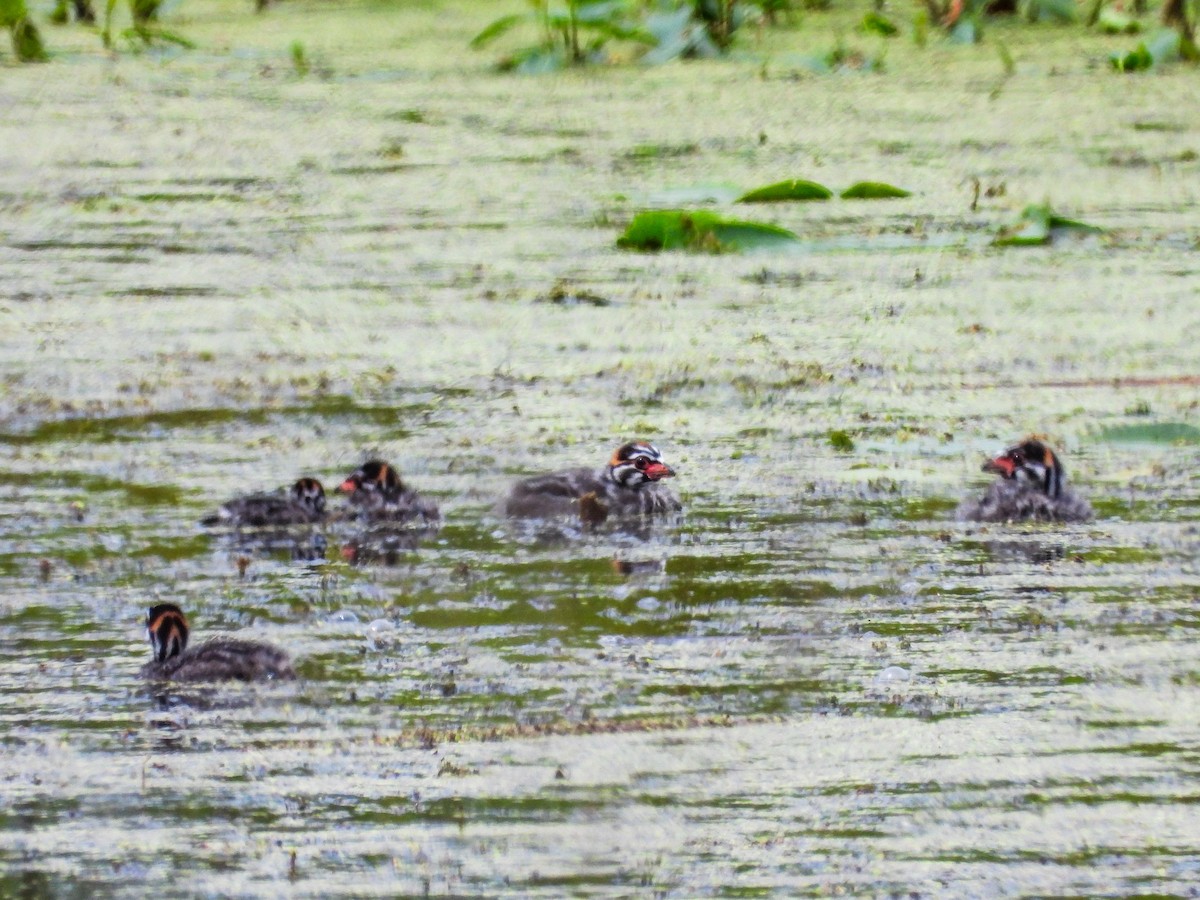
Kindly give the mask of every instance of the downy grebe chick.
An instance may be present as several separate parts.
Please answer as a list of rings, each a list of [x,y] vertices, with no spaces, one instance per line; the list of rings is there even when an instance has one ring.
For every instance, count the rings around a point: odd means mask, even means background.
[[[1065,471],[1056,454],[1037,438],[1028,438],[1023,442],[1007,449],[999,456],[985,463],[981,470],[999,475],[979,501],[964,501],[956,515],[961,520],[987,522],[1032,521],[1083,522],[1091,519],[1094,514],[1089,503],[1066,487]]]
[[[320,522],[324,518],[326,505],[324,489],[317,479],[310,477],[300,478],[288,491],[262,492],[235,498],[222,505],[217,513],[202,520],[202,524],[207,526],[256,527],[287,526]]]
[[[568,516],[589,522],[602,521],[605,516],[664,515],[680,511],[683,505],[660,480],[675,476],[674,470],[663,462],[660,451],[650,442],[636,441],[621,445],[602,469],[581,468],[524,479],[514,486],[504,505],[505,514],[512,517],[531,518],[550,518]]]
[[[224,638],[211,639],[191,649],[187,649],[189,630],[187,620],[180,608],[173,604],[160,604],[149,609],[146,623],[155,658],[141,668],[140,673],[146,679],[199,682],[227,680],[258,681],[295,678],[295,673],[284,650],[265,643]]]
[[[442,520],[436,502],[426,499],[405,485],[395,468],[385,461],[374,459],[364,463],[348,476],[339,486],[338,491],[346,494],[353,509],[351,516],[371,523],[413,523],[435,526]]]

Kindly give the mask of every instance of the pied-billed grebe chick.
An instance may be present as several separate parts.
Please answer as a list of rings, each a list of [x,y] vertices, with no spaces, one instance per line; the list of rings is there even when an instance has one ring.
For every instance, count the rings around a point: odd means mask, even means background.
[[[1056,454],[1038,439],[1030,438],[1019,444],[1008,448],[999,456],[985,463],[982,469],[999,475],[979,501],[965,501],[956,513],[960,520],[987,522],[1032,521],[1082,522],[1090,520],[1094,514],[1090,504],[1067,487],[1065,472]]]
[[[324,518],[326,505],[324,489],[316,478],[305,477],[298,480],[290,489],[252,494],[235,498],[222,505],[217,513],[202,520],[202,524],[208,526],[251,527],[275,527],[317,523]]]
[[[660,480],[675,476],[674,470],[663,462],[660,451],[650,442],[636,441],[619,446],[606,466],[599,469],[581,468],[524,479],[514,486],[505,503],[504,510],[507,516],[526,518],[550,518],[567,516],[593,522],[608,516],[664,515],[682,510],[681,502]]]
[[[284,650],[265,643],[224,638],[211,639],[191,649],[187,649],[189,630],[187,620],[180,608],[173,604],[159,604],[149,610],[146,622],[147,630],[154,654],[154,660],[142,667],[140,674],[147,679],[183,681],[214,681],[227,680],[258,681],[295,678],[295,673]]]
[[[423,497],[404,483],[395,468],[385,461],[375,459],[363,463],[342,482],[337,491],[347,495],[353,509],[352,516],[370,523],[414,523],[433,526],[440,524],[441,518],[436,503]]]

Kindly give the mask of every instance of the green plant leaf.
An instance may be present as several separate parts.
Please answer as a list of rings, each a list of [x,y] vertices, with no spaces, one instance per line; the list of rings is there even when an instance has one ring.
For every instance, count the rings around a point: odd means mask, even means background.
[[[132,43],[135,38],[147,47],[157,44],[173,44],[186,49],[195,49],[196,45],[193,41],[178,33],[161,27],[138,24],[132,26],[123,32],[123,36]]]
[[[593,2],[578,2],[576,10],[576,18],[579,23],[613,22],[617,21],[618,17],[626,11],[626,4],[621,0],[593,0]]]
[[[874,10],[865,14],[858,27],[860,32],[880,35],[886,37],[896,36],[900,29],[889,19]]]
[[[28,13],[24,0],[0,0],[0,27],[10,28],[17,23],[27,19]]]
[[[1098,226],[1067,218],[1051,213],[1048,218],[1049,228],[1054,229],[1076,230],[1091,233],[1102,233],[1104,229]]]
[[[1104,229],[1055,214],[1048,204],[1031,204],[1025,208],[1015,223],[1002,229],[992,243],[999,246],[1030,246],[1048,244],[1051,240],[1055,230],[1069,230],[1093,233],[1101,233]]]
[[[796,179],[776,183],[752,190],[742,195],[736,202],[754,203],[761,202],[813,201],[830,199],[832,192],[827,188],[814,182]]]
[[[473,49],[480,49],[509,31],[514,27],[532,18],[531,14],[511,14],[494,20],[472,39],[469,46]]]
[[[688,250],[714,252],[733,251],[775,246],[796,240],[796,235],[786,229],[764,223],[725,219],[712,211],[659,210],[638,212],[616,244],[623,249],[650,251],[684,249]]]
[[[1183,45],[1179,33],[1172,29],[1162,29],[1147,40],[1140,43],[1129,53],[1110,56],[1110,62],[1114,69],[1121,72],[1133,72],[1142,71],[1178,60],[1183,52]]]
[[[14,52],[18,60],[22,62],[44,62],[49,58],[39,31],[31,20],[27,17],[19,20],[11,25],[11,35]]]
[[[1145,43],[1140,43],[1131,51],[1125,54],[1115,54],[1110,57],[1110,63],[1116,71],[1127,73],[1141,71],[1151,68],[1155,62],[1146,47]]]
[[[1130,443],[1185,444],[1200,443],[1200,428],[1184,423],[1149,423],[1131,425],[1109,426],[1102,429],[1099,436],[1104,441]]]
[[[903,198],[911,196],[911,192],[886,183],[879,182],[863,181],[855,184],[843,191],[839,196],[843,199],[882,199]]]

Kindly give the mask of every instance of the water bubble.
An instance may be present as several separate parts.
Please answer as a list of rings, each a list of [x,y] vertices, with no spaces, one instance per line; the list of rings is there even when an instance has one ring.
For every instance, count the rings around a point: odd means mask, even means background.
[[[878,673],[874,680],[876,685],[883,685],[907,682],[912,679],[912,675],[910,671],[900,666],[892,666],[887,667]]]

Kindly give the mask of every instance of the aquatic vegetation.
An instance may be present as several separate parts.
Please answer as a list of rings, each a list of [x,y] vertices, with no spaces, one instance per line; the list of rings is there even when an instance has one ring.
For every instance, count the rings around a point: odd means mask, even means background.
[[[834,194],[829,188],[814,182],[801,179],[793,179],[775,183],[751,190],[738,197],[736,202],[750,203],[771,202],[820,201],[832,198]],[[841,192],[839,196],[843,199],[884,199],[911,197],[911,192],[887,183],[872,181],[860,181]]]
[[[0,27],[9,28],[13,52],[17,60],[23,62],[38,62],[47,60],[48,56],[39,31],[30,18],[24,0],[0,0]]]
[[[1183,57],[1193,62],[1200,60],[1200,52],[1197,48],[1195,41],[1195,26],[1194,19],[1198,12],[1197,6],[1194,0],[1189,4],[1188,0],[1165,0],[1161,13],[1162,24],[1174,30],[1179,35]]]
[[[173,45],[187,49],[194,49],[195,45],[192,41],[180,34],[157,24],[160,0],[128,0],[128,8],[131,24],[117,33],[117,37],[131,50],[139,50],[158,45]],[[113,30],[113,19],[118,0],[107,0],[101,36],[105,47],[110,48],[114,47]]]
[[[70,13],[70,7],[74,9],[76,18],[80,23],[95,24],[96,15],[89,0],[58,0],[50,15],[50,20],[56,24],[64,24],[69,21]]]
[[[820,184],[802,179],[793,179],[779,182],[749,191],[738,198],[737,202],[749,203],[762,202],[800,201],[826,200],[833,196],[832,191]]]
[[[645,5],[627,0],[566,0],[565,5],[546,0],[533,0],[529,12],[506,15],[494,20],[469,43],[474,50],[484,48],[514,29],[533,27],[542,32],[538,42],[519,49],[500,61],[500,68],[527,74],[554,71],[572,65],[609,62],[621,55],[608,52],[608,45],[614,41],[630,43],[635,47],[627,56],[648,64],[659,64],[678,58],[711,58],[722,54],[732,45],[736,32],[747,22],[760,20],[765,16],[760,6],[735,0],[665,0]]]
[[[858,27],[859,32],[870,34],[874,34],[886,37],[893,37],[899,33],[899,28],[888,18],[874,9],[865,14]]]
[[[911,196],[911,192],[883,182],[863,181],[855,184],[843,191],[839,196],[843,199],[892,199],[905,198]]]
[[[310,70],[310,66],[305,48],[302,42],[297,40],[292,42],[289,49],[291,59],[294,71],[298,76],[303,77],[308,74]]]
[[[716,213],[708,211],[656,210],[638,213],[616,244],[623,249],[650,251],[682,249],[717,253],[766,247],[794,241],[798,238],[792,231],[770,224],[741,220],[726,219]]]
[[[878,53],[871,54],[847,44],[840,35],[833,47],[824,53],[801,57],[802,67],[816,74],[828,74],[838,72],[881,72],[884,68],[884,54],[881,48]]]
[[[736,32],[745,24],[764,18],[760,6],[735,0],[692,0],[682,3],[660,0],[659,4],[647,13],[644,27],[655,39],[656,45],[642,57],[642,63],[659,64],[678,58],[714,58],[727,51],[733,43]]]
[[[1061,216],[1055,213],[1048,204],[1032,204],[1025,207],[1017,221],[1001,229],[993,241],[997,246],[1036,246],[1050,243],[1056,234],[1066,231],[1081,233],[1103,233],[1102,228]]]
[[[833,430],[829,432],[828,441],[830,447],[839,452],[852,452],[855,448],[855,443],[849,434],[843,430]]]
[[[553,3],[549,0],[533,0],[532,7],[528,12],[506,15],[495,20],[471,40],[472,49],[482,49],[515,28],[532,26],[540,30],[541,36],[537,43],[521,48],[500,62],[500,69],[526,73],[547,72],[600,59],[605,45],[615,39],[651,44],[655,40],[640,28],[630,5],[622,0],[567,0],[565,6]]]
[[[1139,43],[1133,50],[1123,54],[1114,54],[1109,57],[1110,64],[1115,71],[1126,73],[1144,71],[1183,59],[1195,62],[1197,55],[1196,47],[1187,37],[1178,31],[1162,29],[1152,37]]]

